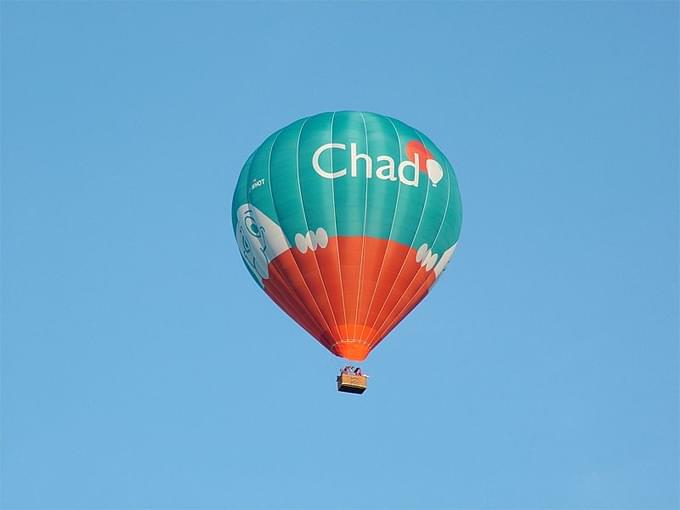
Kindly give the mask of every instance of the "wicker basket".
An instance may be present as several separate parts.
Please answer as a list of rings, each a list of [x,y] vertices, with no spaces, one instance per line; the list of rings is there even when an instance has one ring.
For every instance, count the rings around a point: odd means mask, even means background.
[[[338,391],[344,392],[361,394],[367,389],[368,377],[363,375],[349,374],[342,373],[337,378]]]

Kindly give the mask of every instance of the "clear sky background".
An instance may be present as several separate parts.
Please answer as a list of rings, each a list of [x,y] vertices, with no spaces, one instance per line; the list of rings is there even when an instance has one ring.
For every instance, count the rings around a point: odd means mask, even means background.
[[[402,2],[254,3],[148,2],[2,2],[2,506],[6,509],[276,509],[444,509],[677,509],[678,505],[678,4],[674,2]],[[232,193],[243,161],[272,131],[302,116],[339,109],[369,110],[394,116],[430,135],[456,167],[464,205],[463,229],[458,252],[435,291],[373,353],[364,367],[372,376],[370,390],[362,397],[336,393],[333,380],[341,364],[277,309],[252,281],[239,257],[229,218]]]

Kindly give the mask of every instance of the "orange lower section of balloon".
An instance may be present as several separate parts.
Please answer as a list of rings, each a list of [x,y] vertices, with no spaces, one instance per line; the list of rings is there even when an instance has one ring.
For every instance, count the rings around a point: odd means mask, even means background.
[[[264,280],[265,291],[283,310],[335,355],[354,361],[363,361],[374,347],[423,299],[435,280],[434,270],[428,270],[416,260],[416,250],[408,246],[392,241],[367,237],[331,237],[326,247],[303,253],[294,247],[284,252],[269,264],[269,278]]]

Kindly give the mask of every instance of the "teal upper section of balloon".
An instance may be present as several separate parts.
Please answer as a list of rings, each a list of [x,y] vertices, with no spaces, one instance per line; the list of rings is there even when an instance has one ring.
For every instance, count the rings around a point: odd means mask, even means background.
[[[330,239],[335,236],[366,236],[393,241],[416,248],[426,244],[431,252],[441,254],[456,243],[460,233],[462,212],[460,194],[452,166],[435,144],[422,133],[398,120],[374,113],[344,111],[323,113],[298,120],[271,135],[249,157],[241,172],[233,198],[232,217],[235,232],[243,216],[237,211],[245,205],[251,206],[280,228],[289,246],[296,246],[296,237],[322,228]]]

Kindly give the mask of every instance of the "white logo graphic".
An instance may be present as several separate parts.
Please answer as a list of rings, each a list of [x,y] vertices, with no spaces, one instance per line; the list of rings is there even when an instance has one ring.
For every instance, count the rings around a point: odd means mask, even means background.
[[[416,253],[416,262],[420,263],[428,272],[433,269],[437,278],[443,272],[450,260],[457,246],[457,243],[452,246],[443,252],[441,259],[438,254],[433,254],[431,250],[426,243],[420,246]]]
[[[437,161],[433,159],[427,159],[426,163],[426,167],[429,179],[431,180],[434,186],[436,186],[438,182],[442,179],[444,174],[443,169]]]
[[[416,256],[416,262],[419,262],[428,272],[432,269],[436,263],[439,255],[432,253],[427,244],[423,244],[417,251]]]
[[[236,235],[239,248],[243,258],[252,271],[256,274],[260,282],[269,277],[268,270],[268,264],[281,253],[290,248],[281,228],[257,208],[250,204],[244,204],[237,209],[237,224]]]
[[[307,252],[307,250],[315,251],[317,247],[324,248],[328,245],[328,235],[324,228],[319,228],[315,231],[311,230],[305,234],[297,233],[295,236],[295,243],[298,250],[303,254]]]

